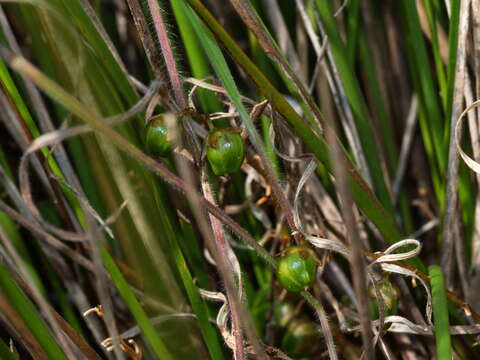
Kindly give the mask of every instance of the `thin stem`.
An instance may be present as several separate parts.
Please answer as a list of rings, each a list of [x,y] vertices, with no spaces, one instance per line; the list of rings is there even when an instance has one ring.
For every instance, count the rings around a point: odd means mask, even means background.
[[[329,325],[327,316],[323,307],[319,300],[316,299],[313,295],[306,291],[301,293],[301,294],[305,300],[309,303],[316,312],[320,321],[321,326],[323,331],[323,333],[329,354],[331,360],[337,360],[338,356],[336,351],[334,342],[332,332]]]
[[[175,96],[177,102],[181,109],[185,108],[185,100],[175,60],[169,40],[165,24],[163,20],[157,0],[148,0],[148,5],[159,41],[168,74]]]
[[[231,292],[231,286],[226,286],[228,303],[231,305],[232,327],[235,339],[234,360],[242,360],[246,359],[241,323],[238,311],[235,311],[238,306],[238,299],[236,294]],[[218,259],[225,264],[221,267],[227,269],[227,271],[231,273],[225,259],[228,259],[228,252],[232,249],[227,249],[228,245],[225,239],[224,231],[221,224],[216,217],[211,214],[209,214],[210,221],[218,253]],[[205,198],[215,204],[214,196],[210,185],[207,179],[203,179],[206,181],[202,181],[202,187]],[[204,178],[208,175],[204,174]],[[238,286],[242,286],[241,282]],[[236,307],[232,305],[236,303]]]
[[[469,25],[468,19],[470,6],[470,0],[462,1],[461,8],[459,35],[455,76],[455,84],[450,126],[450,135],[447,180],[446,191],[445,214],[443,230],[443,239],[441,265],[445,272],[447,288],[451,288],[453,284],[453,273],[452,269],[454,252],[455,230],[454,232],[455,220],[459,215],[457,206],[458,196],[458,185],[459,155],[455,143],[455,129],[459,117],[463,109],[464,89],[466,66],[466,43]]]
[[[361,239],[358,235],[358,231],[354,213],[354,204],[347,178],[346,170],[344,164],[340,161],[334,161],[334,165],[337,193],[341,195],[341,208],[352,255],[350,259],[350,264],[354,288],[358,304],[358,310],[361,329],[363,346],[366,359],[374,359],[375,355],[373,349],[372,343],[373,335],[371,325],[371,319],[367,293],[367,288],[366,267],[363,252]],[[331,141],[332,155],[334,159],[340,159],[340,155],[341,151],[334,139],[331,138],[331,134],[327,132],[327,140]]]

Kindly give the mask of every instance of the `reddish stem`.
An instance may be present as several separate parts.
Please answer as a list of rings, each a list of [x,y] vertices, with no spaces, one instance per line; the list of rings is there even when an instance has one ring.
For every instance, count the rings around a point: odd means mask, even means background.
[[[166,27],[161,14],[157,0],[148,0],[148,4],[157,35],[163,55],[168,74],[174,93],[176,100],[181,109],[185,109],[186,105],[181,83],[178,73],[175,60],[168,36]]]

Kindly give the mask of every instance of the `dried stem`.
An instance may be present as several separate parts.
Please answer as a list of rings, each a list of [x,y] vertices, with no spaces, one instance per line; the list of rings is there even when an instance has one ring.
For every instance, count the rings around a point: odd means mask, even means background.
[[[358,234],[357,226],[354,213],[354,204],[348,183],[345,166],[341,161],[337,160],[332,162],[334,163],[334,170],[336,181],[337,194],[341,194],[341,208],[351,251],[350,264],[354,288],[358,304],[358,309],[365,359],[374,359],[375,355],[372,343],[373,336],[371,324],[371,318],[367,293],[367,284],[366,269],[361,240]],[[335,159],[340,159],[340,149],[332,136],[333,134],[328,131],[327,138],[331,145],[332,149],[332,157]]]
[[[230,291],[236,291],[230,286],[226,286],[227,294],[227,298],[230,305],[232,320],[232,327],[235,339],[235,343],[234,356],[235,360],[246,360],[246,355],[244,349],[244,345],[241,322],[239,317],[238,306],[238,302],[243,300]],[[209,214],[209,217],[218,254],[217,258],[220,262],[224,262],[223,267],[231,274],[230,268],[224,260],[229,258],[228,253],[231,249],[226,248],[230,246],[226,241],[224,231],[220,222],[213,215]],[[205,171],[204,171],[202,183],[202,187],[205,198],[213,203],[215,203],[213,192],[209,183]],[[241,282],[238,286],[242,286]]]
[[[453,99],[450,128],[449,154],[447,176],[446,194],[445,213],[443,231],[443,239],[441,264],[446,278],[446,286],[450,289],[453,285],[453,273],[452,268],[453,264],[455,233],[455,218],[459,216],[457,207],[458,191],[458,178],[459,158],[455,143],[455,128],[459,117],[462,111],[464,95],[464,86],[466,66],[466,43],[469,24],[468,17],[469,19],[470,0],[466,0],[461,2],[459,40],[458,45],[455,78],[454,101]]]

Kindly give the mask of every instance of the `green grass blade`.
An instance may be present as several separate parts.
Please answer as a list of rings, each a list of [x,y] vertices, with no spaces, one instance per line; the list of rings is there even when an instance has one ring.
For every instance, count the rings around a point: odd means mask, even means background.
[[[435,335],[437,359],[440,360],[451,360],[452,358],[451,339],[449,327],[449,319],[447,303],[446,292],[444,284],[444,280],[441,268],[435,265],[428,268],[432,291],[432,302],[434,319]]]
[[[375,144],[371,139],[375,136],[371,125],[369,121],[369,116],[366,104],[363,96],[361,92],[359,83],[348,60],[348,54],[347,49],[341,38],[332,9],[330,1],[317,0],[317,6],[324,25],[325,31],[329,39],[330,45],[337,69],[354,116],[360,140],[371,175],[375,191],[380,201],[387,211],[393,214],[394,212],[391,200],[385,181],[385,175],[381,168],[381,164],[378,150]]]
[[[433,0],[424,1],[427,18],[431,35],[432,51],[433,52],[436,70],[436,73],[442,97],[443,106],[446,110],[448,96],[447,87],[447,79],[445,71],[440,52],[440,48],[438,40],[437,29],[437,23],[436,12],[434,8]],[[447,115],[449,113],[446,111]],[[458,30],[457,33],[458,36]]]
[[[347,34],[348,32],[347,42],[348,60],[353,67],[357,48],[358,41],[360,18],[359,12],[360,12],[360,0],[351,0],[347,8],[348,13],[347,24]]]
[[[411,80],[419,101],[419,126],[421,133],[425,152],[429,163],[432,183],[435,196],[441,208],[443,207],[444,195],[443,189],[444,175],[440,171],[440,167],[438,159],[446,156],[437,153],[439,135],[435,142],[431,123],[436,124],[442,119],[433,117],[434,112],[429,112],[429,108],[436,99],[425,98],[425,87],[430,89],[430,86],[425,86],[424,83],[430,83],[431,78],[430,69],[424,69],[423,66],[427,66],[426,51],[422,36],[416,33],[419,31],[418,15],[414,9],[417,20],[413,22],[415,26],[412,25],[412,20],[408,20],[409,16],[409,12],[404,8],[405,2],[399,2],[395,10],[401,13],[403,22],[403,30],[406,43],[416,43],[420,42],[416,48],[410,47],[406,47],[407,59],[411,74]],[[422,46],[423,57],[417,53],[419,50],[418,46]],[[443,132],[442,128],[435,130],[438,132]]]
[[[428,56],[417,10],[415,0],[407,0],[399,2],[403,12],[403,17],[407,27],[408,35],[407,41],[413,44],[410,49],[416,49],[411,52],[414,62],[413,66],[418,77],[420,102],[424,106],[426,115],[428,113],[428,120],[427,124],[432,141],[433,152],[431,160],[435,161],[440,173],[443,174],[446,169],[447,161],[444,143],[444,123],[440,106],[438,102],[438,93],[435,87],[432,76],[430,62]]]
[[[216,360],[220,360],[224,358],[218,336],[216,331],[209,320],[209,311],[205,301],[201,298],[195,285],[191,274],[179,244],[181,240],[179,236],[180,232],[179,224],[173,222],[172,210],[167,207],[166,194],[161,187],[155,190],[155,195],[159,209],[160,220],[165,230],[165,234],[171,247],[173,257],[191,305],[198,320],[203,337],[212,359]]]
[[[279,180],[281,175],[280,170],[279,160],[276,153],[270,136],[270,132],[271,120],[266,116],[262,115],[260,119],[261,121],[263,136],[265,147],[266,155],[268,159],[277,178]]]
[[[22,319],[45,352],[51,359],[66,360],[68,359],[41,318],[38,312],[32,303],[11,277],[4,265],[0,264],[0,290],[5,296],[11,304],[15,304],[15,308]]]
[[[101,251],[104,264],[116,287],[136,321],[147,341],[151,346],[154,352],[160,359],[173,360],[173,358],[163,341],[158,335],[155,329],[126,281],[106,248],[102,246]]]
[[[41,276],[39,275],[35,266],[32,261],[31,257],[24,242],[24,240],[19,232],[17,227],[13,220],[5,213],[0,211],[0,227],[2,227],[7,235],[12,241],[20,256],[22,261],[22,265],[26,268],[36,286],[42,294],[45,294],[45,289],[43,285]]]
[[[17,360],[13,354],[10,350],[7,344],[0,338],[0,358],[3,360]]]
[[[394,138],[394,132],[391,124],[391,120],[387,114],[385,101],[383,96],[378,77],[375,70],[375,66],[371,57],[371,51],[364,31],[358,31],[358,46],[360,55],[359,55],[364,68],[366,81],[365,82],[368,87],[373,102],[374,110],[377,116],[380,130],[382,135],[383,145],[386,151],[386,157],[387,165],[390,171],[395,171],[397,162],[397,150],[395,142],[390,140]]]

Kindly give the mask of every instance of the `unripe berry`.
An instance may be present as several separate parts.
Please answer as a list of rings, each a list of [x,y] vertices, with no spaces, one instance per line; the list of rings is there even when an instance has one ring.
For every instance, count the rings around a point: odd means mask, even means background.
[[[169,154],[172,149],[172,144],[168,136],[167,126],[163,124],[159,117],[154,117],[147,126],[146,137],[145,144],[146,142],[146,149],[149,154],[154,157],[165,157]]]
[[[309,288],[312,284],[315,278],[317,267],[317,260],[313,251],[305,246],[295,246],[287,249],[282,257],[278,261],[277,275],[280,283],[286,290],[293,292],[299,292]]]
[[[206,152],[207,158],[215,175],[219,176],[233,173],[239,170],[245,157],[245,146],[244,141],[240,135],[227,129],[223,130],[213,130],[208,136],[206,140],[207,150]]]

